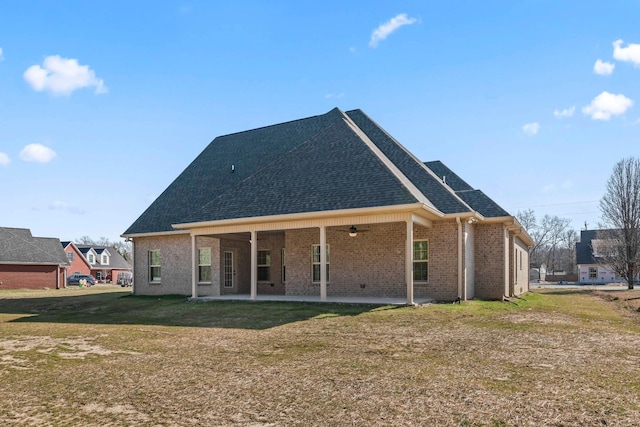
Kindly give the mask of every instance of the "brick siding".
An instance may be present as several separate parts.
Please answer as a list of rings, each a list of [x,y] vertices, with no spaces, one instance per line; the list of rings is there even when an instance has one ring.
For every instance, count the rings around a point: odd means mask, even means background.
[[[60,274],[58,277],[58,266],[54,265],[0,265],[0,289],[39,289],[46,288],[55,289],[58,285],[60,288],[64,287],[64,268],[60,268]]]

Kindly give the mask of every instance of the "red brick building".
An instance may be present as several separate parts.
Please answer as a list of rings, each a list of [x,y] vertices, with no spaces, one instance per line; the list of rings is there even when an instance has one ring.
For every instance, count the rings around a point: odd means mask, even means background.
[[[57,288],[65,287],[66,269],[68,265],[67,258],[61,246],[59,239],[51,238],[33,237],[29,229],[0,227],[0,289],[17,289],[26,288],[30,289]]]

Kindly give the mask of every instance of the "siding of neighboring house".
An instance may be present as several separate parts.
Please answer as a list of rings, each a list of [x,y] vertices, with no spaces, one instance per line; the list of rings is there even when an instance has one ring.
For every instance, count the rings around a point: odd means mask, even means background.
[[[579,275],[578,275],[580,283],[587,284],[599,284],[614,283],[618,282],[621,283],[626,282],[622,279],[618,278],[613,270],[608,266],[596,264],[586,264],[582,265],[579,265]],[[595,273],[595,278],[590,275],[591,268]]]
[[[73,253],[73,260],[69,261],[70,265],[67,270],[69,276],[76,273],[87,275],[91,273],[91,271],[83,256],[80,252],[75,249],[73,245],[69,244],[64,248],[65,254]]]
[[[60,268],[56,265],[14,265],[0,264],[0,289],[34,289],[51,288],[53,289],[64,286],[64,268]]]

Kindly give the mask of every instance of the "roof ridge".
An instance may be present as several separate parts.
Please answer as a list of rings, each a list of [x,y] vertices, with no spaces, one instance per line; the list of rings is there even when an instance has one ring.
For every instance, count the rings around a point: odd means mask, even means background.
[[[301,118],[279,123],[271,124],[272,125],[261,126],[254,128],[218,136],[213,139],[212,142],[217,139],[244,134],[245,133],[272,128],[285,125],[290,125],[293,123],[300,122],[328,115],[336,111],[342,112],[338,107],[334,107],[334,108],[325,113]]]

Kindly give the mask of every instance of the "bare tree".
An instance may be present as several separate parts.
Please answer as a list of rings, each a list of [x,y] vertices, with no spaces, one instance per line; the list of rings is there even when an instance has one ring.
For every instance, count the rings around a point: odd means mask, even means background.
[[[567,234],[572,233],[575,237],[575,231],[569,229],[570,224],[570,220],[556,216],[546,215],[539,220],[536,218],[534,210],[529,209],[524,211],[519,211],[516,215],[517,219],[527,231],[534,241],[534,245],[530,252],[530,258],[533,263],[538,264],[545,262],[552,270],[556,270],[556,259],[561,260],[564,256],[565,250],[562,244],[565,242]],[[565,268],[566,263],[562,262],[563,268]]]
[[[634,282],[640,268],[640,159],[630,157],[619,161],[615,166],[606,186],[606,191],[600,202],[600,207],[604,228],[611,229],[607,241],[606,248],[602,254],[605,261],[616,273],[620,277],[627,281],[629,290],[634,288]]]

